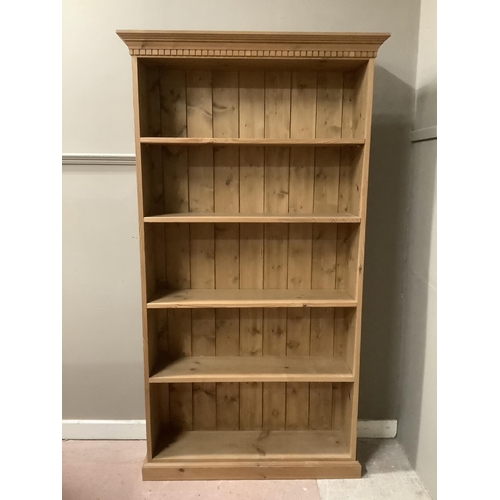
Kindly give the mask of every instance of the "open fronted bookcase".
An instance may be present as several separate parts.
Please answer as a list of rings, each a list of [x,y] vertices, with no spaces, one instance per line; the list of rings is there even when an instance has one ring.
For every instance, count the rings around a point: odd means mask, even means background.
[[[371,117],[375,56],[388,34],[164,32],[119,31],[132,54],[140,227],[147,435],[148,450],[142,473],[145,480],[269,478],[312,478],[361,477],[361,468],[356,459],[356,433],[358,400],[362,286]]]

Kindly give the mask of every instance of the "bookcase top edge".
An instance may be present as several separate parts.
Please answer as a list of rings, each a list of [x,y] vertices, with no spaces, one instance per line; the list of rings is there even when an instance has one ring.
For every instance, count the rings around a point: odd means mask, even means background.
[[[117,34],[129,48],[132,55],[166,55],[147,53],[148,50],[176,50],[176,55],[197,56],[214,56],[216,51],[230,52],[229,56],[265,56],[264,51],[279,51],[281,57],[325,57],[325,52],[329,52],[329,57],[376,57],[378,49],[390,37],[390,33],[355,33],[333,32],[292,32],[192,31],[117,30]],[[200,50],[205,50],[204,54],[196,52]]]

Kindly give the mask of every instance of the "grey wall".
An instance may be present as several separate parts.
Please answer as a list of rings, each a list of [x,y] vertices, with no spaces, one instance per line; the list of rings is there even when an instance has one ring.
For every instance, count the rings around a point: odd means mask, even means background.
[[[143,379],[140,295],[139,256],[135,174],[133,166],[81,165],[83,166],[63,166],[63,418],[86,419],[143,419]]]
[[[437,140],[437,139],[414,143],[410,182],[407,261],[407,273],[404,291],[404,328],[401,369],[401,389],[398,439],[402,444],[412,464],[434,498],[437,494],[436,403],[436,383],[437,379],[436,352],[437,330],[436,326],[437,286],[436,263],[436,160]],[[437,75],[436,70],[436,0],[422,0],[417,79],[415,130],[436,126]]]
[[[335,0],[175,1],[89,0],[77,2],[65,0],[63,4],[63,154],[133,153],[133,131],[131,65],[127,49],[114,33],[116,29],[264,30],[281,31],[389,31],[393,35],[383,46],[377,59],[368,216],[361,377],[360,419],[392,419],[398,417],[399,365],[402,324],[402,302],[406,232],[406,211],[411,148],[409,133],[412,127],[417,56],[419,0],[352,0],[348,2]],[[63,265],[63,418],[122,419],[144,418],[143,404],[136,196],[133,166],[63,166]]]

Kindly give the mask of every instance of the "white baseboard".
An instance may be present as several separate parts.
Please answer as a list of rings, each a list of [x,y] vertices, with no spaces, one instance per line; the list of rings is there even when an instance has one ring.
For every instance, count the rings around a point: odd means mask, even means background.
[[[142,440],[146,439],[146,429],[144,420],[62,420],[62,439],[67,440],[71,439],[76,440]],[[363,438],[395,438],[397,430],[397,420],[369,420],[358,422],[358,437]]]
[[[358,438],[395,438],[397,433],[397,420],[359,420],[358,423]]]
[[[62,420],[62,439],[93,440],[142,440],[146,439],[146,427],[145,420]]]

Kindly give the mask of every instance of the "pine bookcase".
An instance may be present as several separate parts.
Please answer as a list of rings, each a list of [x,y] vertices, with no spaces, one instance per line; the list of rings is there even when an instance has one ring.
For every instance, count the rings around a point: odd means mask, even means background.
[[[139,211],[147,436],[147,455],[143,468],[144,480],[298,478],[350,478],[362,476],[356,452],[363,270],[374,67],[378,48],[390,35],[382,33],[301,33],[118,31],[132,55]]]

